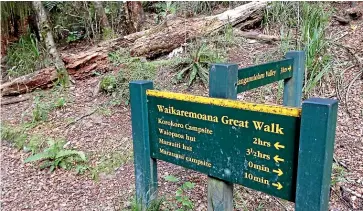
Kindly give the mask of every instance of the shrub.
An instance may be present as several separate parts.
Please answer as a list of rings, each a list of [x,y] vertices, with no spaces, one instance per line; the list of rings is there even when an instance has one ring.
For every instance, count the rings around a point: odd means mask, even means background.
[[[100,83],[100,89],[105,92],[107,93],[111,93],[111,92],[115,91],[117,80],[116,82],[116,77],[112,75],[107,75],[103,77]]]

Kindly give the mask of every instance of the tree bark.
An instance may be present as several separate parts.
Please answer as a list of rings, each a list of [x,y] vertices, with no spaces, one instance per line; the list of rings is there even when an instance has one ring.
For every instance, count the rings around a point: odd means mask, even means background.
[[[48,21],[47,16],[47,15],[41,1],[33,1],[33,6],[37,15],[37,18],[39,26],[42,41],[43,39],[44,41],[48,52],[52,58],[53,61],[56,69],[58,73],[61,73],[67,75],[67,72],[63,70],[65,70],[65,65],[60,56],[57,50],[52,33],[51,27]]]
[[[126,24],[128,28],[128,33],[134,33],[140,31],[145,18],[143,9],[142,4],[140,1],[127,1],[124,5],[125,14],[126,18]]]
[[[103,6],[101,1],[95,1],[93,2],[99,17],[100,17],[100,21],[102,32],[103,37],[106,39],[109,38],[106,36],[109,36],[108,33],[112,33],[113,34],[112,28],[109,23],[109,21],[106,14]]]
[[[264,14],[259,12],[264,9],[267,4],[266,2],[251,2],[218,15],[202,18],[195,18],[186,20],[182,19],[175,19],[169,20],[167,25],[158,26],[151,29],[135,33],[122,37],[106,41],[99,44],[84,52],[73,54],[62,54],[62,57],[69,74],[75,78],[80,79],[91,75],[93,70],[101,70],[106,71],[110,70],[110,66],[107,61],[108,53],[116,48],[131,48],[130,52],[132,56],[137,56],[149,58],[153,58],[159,55],[166,54],[179,47],[187,41],[199,37],[205,36],[223,29],[225,25],[230,23],[234,26],[247,21],[251,22],[251,17],[255,17],[255,13]],[[25,92],[32,91],[31,85],[35,84],[38,88],[41,84],[45,85],[52,84],[51,77],[42,78],[38,75],[37,77],[33,76],[7,83],[0,86],[3,95],[14,94],[20,94]],[[35,83],[33,79],[41,80],[41,83]],[[17,91],[15,87],[20,87]],[[261,20],[258,17],[256,21]]]

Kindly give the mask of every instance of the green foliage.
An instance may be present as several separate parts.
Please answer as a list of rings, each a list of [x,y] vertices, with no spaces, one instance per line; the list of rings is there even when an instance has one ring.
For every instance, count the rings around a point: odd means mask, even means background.
[[[111,92],[115,91],[116,87],[116,82],[117,84],[116,77],[113,75],[107,75],[105,76],[101,79],[100,86],[101,91],[103,91],[107,93],[113,93]]]
[[[174,208],[176,209],[174,210],[182,211],[189,210],[193,210],[194,206],[193,202],[192,202],[187,194],[187,191],[193,189],[195,186],[195,184],[191,182],[188,181],[179,186],[175,193],[175,200],[178,202],[179,206]],[[174,176],[170,175],[168,175],[164,177],[165,180],[171,182],[175,182],[173,183],[179,182],[179,179]]]
[[[302,2],[302,18],[301,22],[302,28],[302,45],[306,52],[306,64],[308,73],[306,79],[304,89],[305,95],[311,91],[323,77],[326,74],[331,70],[332,56],[328,52],[329,41],[325,37],[325,31],[329,24],[329,20],[331,15],[331,11],[326,11],[324,7],[320,3],[314,4],[310,4],[306,2]]]
[[[10,77],[16,77],[28,74],[33,72],[48,65],[47,62],[47,58],[43,55],[46,55],[45,51],[39,50],[41,48],[38,43],[34,35],[32,34],[28,34],[21,36],[18,42],[11,44],[8,48],[6,60],[6,64],[8,68],[7,72]]]
[[[100,25],[100,20],[101,18],[97,13],[93,3],[88,1],[81,1],[79,2],[61,2],[51,9],[50,13],[50,17],[52,25],[55,26],[53,29],[56,39],[60,42],[72,42],[83,39],[109,39],[114,38],[116,34],[124,34],[124,19],[123,2],[102,2],[106,15],[110,23],[110,28],[102,29]]]
[[[280,23],[284,25],[292,28],[293,27],[297,27],[299,19],[297,17],[297,12],[299,9],[299,2],[277,1],[273,1],[275,2],[271,2],[269,6],[265,9],[265,13],[263,21],[263,24],[267,27],[265,28],[269,28],[271,24],[276,24]]]
[[[65,88],[69,86],[70,82],[69,75],[66,69],[57,69],[57,81],[55,83],[63,88]]]
[[[103,40],[106,40],[116,38],[117,36],[112,29],[112,28],[107,27],[107,28],[102,29],[102,36]]]
[[[327,8],[325,4],[318,2],[272,2],[265,12],[265,18],[264,23],[267,30],[272,25],[276,24],[280,25],[281,32],[281,36],[285,38],[281,44],[281,56],[290,50],[304,50],[306,53],[306,72],[304,86],[304,93],[306,97],[320,82],[323,78],[331,69],[332,61],[332,55],[327,51],[330,44],[329,41],[325,36],[325,31],[329,24],[329,20],[331,16],[331,11]],[[298,36],[292,36],[292,34],[298,34]],[[295,37],[295,41],[291,39]]]
[[[150,202],[149,206],[145,209],[143,206],[143,204],[139,201],[135,199],[134,199],[131,205],[131,210],[134,211],[159,211],[163,210],[161,208],[163,201],[163,199],[154,199],[154,200]]]
[[[1,140],[4,140],[9,142],[13,144],[18,150],[22,150],[24,147],[26,143],[27,138],[28,138],[27,134],[24,133],[24,130],[25,129],[12,126],[1,124]]]
[[[45,141],[44,138],[38,135],[31,135],[28,142],[24,147],[24,151],[26,152],[30,151],[33,154],[38,153],[41,149],[42,148]]]
[[[196,80],[197,76],[201,79],[204,85],[207,86],[209,78],[208,77],[209,73],[208,69],[210,64],[213,63],[219,63],[225,61],[224,57],[217,51],[212,49],[210,46],[205,43],[200,44],[202,45],[196,46],[192,46],[190,53],[188,65],[177,73],[177,80],[180,81],[189,75],[188,86],[189,86]]]
[[[176,177],[172,175],[168,175],[164,177],[165,180],[169,182],[179,182],[179,178]]]
[[[160,2],[155,4],[155,6],[157,14],[156,19],[156,23],[158,24],[167,17],[167,15],[171,14],[175,14],[176,12],[176,4],[175,2],[167,1],[165,2]]]
[[[65,142],[63,141],[55,141],[51,139],[47,142],[48,148],[44,149],[43,152],[38,153],[31,156],[25,159],[24,163],[34,162],[41,161],[40,169],[48,168],[52,173],[56,168],[70,169],[75,167],[79,164],[86,163],[87,159],[84,152],[75,150],[67,149],[64,148]]]
[[[144,58],[135,57],[131,57],[128,49],[120,49],[120,50],[113,52],[109,54],[109,60],[116,66],[123,65],[123,68],[119,70],[116,76],[105,76],[108,77],[115,77],[116,81],[115,88],[112,88],[112,94],[114,97],[113,104],[117,105],[121,103],[125,103],[127,105],[129,102],[129,82],[135,80],[152,80],[155,78],[157,70],[162,67],[164,68],[169,67],[175,67],[185,63],[190,59],[180,58],[175,58],[168,60],[164,60],[148,61]]]
[[[333,186],[337,184],[338,183],[342,183],[347,182],[347,181],[346,177],[347,173],[344,167],[341,166],[335,163],[334,162],[332,168],[331,185]]]
[[[228,23],[225,27],[224,34],[224,38],[226,42],[230,44],[234,42],[233,27],[234,26],[230,23]]]
[[[50,112],[55,109],[64,108],[69,102],[68,98],[63,93],[61,88],[54,87],[52,94],[50,96],[46,97],[42,94],[42,92],[36,96],[35,95],[32,113],[32,123],[37,123],[43,121],[47,121],[49,112]]]
[[[34,103],[34,107],[32,111],[32,122],[46,121],[48,117],[49,108],[47,104],[46,104],[41,101],[39,96],[36,96],[35,99]]]
[[[42,147],[44,142],[44,139],[39,135],[29,135],[27,131],[28,130],[27,125],[15,126],[11,126],[6,124],[2,124],[1,127],[1,140],[6,141],[12,144],[15,148],[19,150],[23,150],[26,152],[32,152],[32,154],[39,152],[39,151]]]
[[[66,99],[63,97],[59,97],[61,98],[57,98],[54,104],[54,107],[57,108],[63,108],[66,104]]]

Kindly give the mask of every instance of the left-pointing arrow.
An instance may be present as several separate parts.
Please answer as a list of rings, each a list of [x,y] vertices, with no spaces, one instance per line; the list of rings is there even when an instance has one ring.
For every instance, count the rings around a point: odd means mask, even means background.
[[[286,148],[285,147],[284,145],[280,145],[280,142],[276,142],[274,145],[274,146],[277,150],[282,149]]]
[[[271,184],[277,188],[277,190],[279,190],[283,188],[283,187],[280,182],[276,182],[278,183],[273,183]]]
[[[284,159],[279,157],[277,154],[276,156],[274,156],[273,160],[274,158],[275,162],[279,163],[280,161],[283,162],[284,162]]]
[[[275,170],[274,168],[273,171],[275,174],[276,172],[278,176],[284,175],[283,174],[283,173],[281,169]]]

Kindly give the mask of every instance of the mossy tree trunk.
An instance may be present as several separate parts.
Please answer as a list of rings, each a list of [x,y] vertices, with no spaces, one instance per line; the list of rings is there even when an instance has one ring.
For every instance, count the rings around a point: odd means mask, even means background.
[[[67,73],[65,65],[58,52],[56,47],[52,33],[51,27],[47,17],[47,14],[43,6],[41,1],[33,1],[32,3],[36,14],[40,32],[40,37],[41,41],[44,41],[47,50],[52,59],[52,60],[57,71],[58,77],[59,82],[63,85],[68,85],[69,80],[68,73]]]

